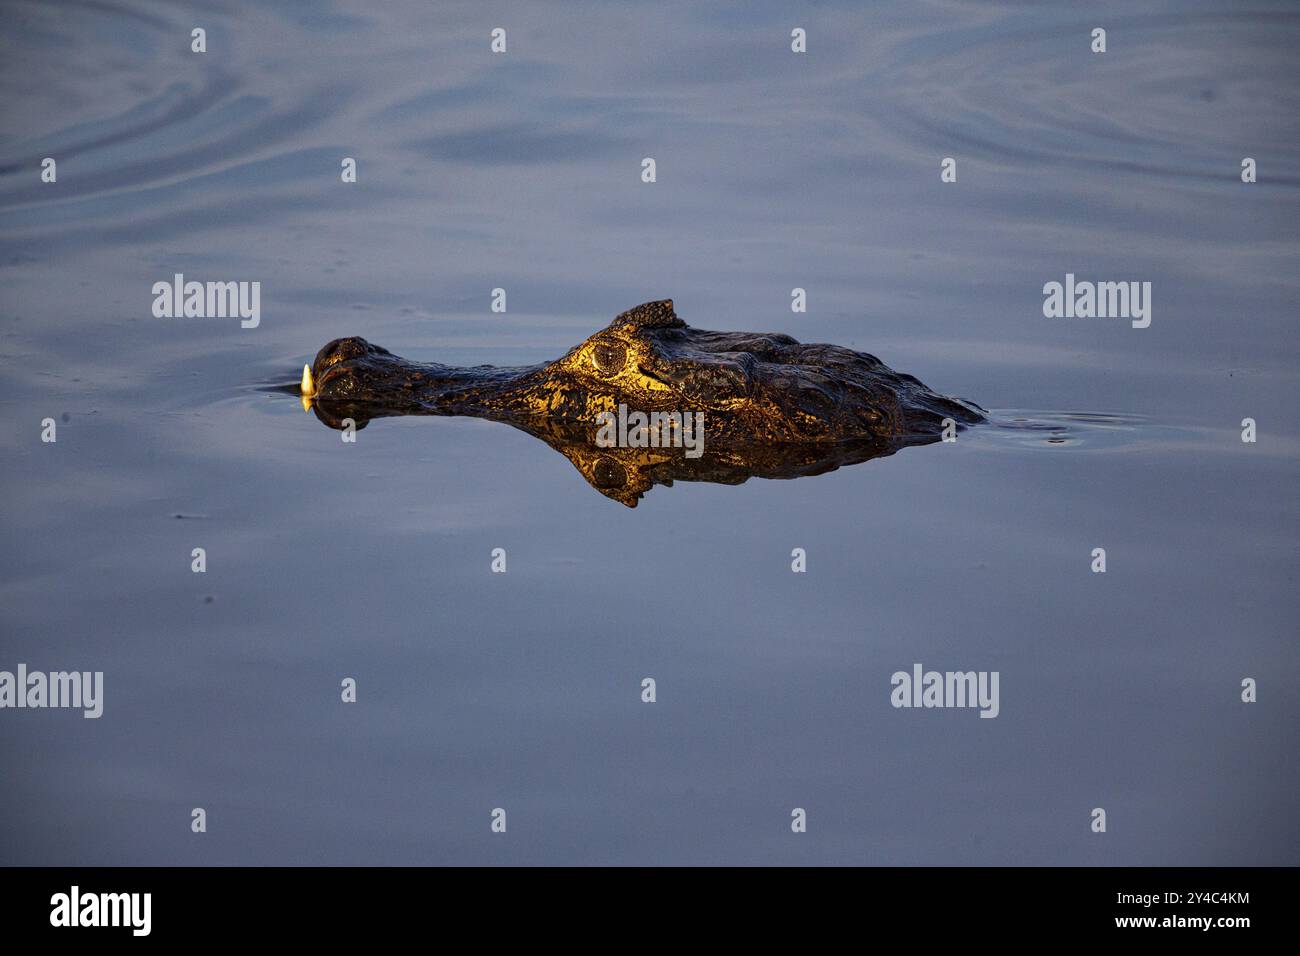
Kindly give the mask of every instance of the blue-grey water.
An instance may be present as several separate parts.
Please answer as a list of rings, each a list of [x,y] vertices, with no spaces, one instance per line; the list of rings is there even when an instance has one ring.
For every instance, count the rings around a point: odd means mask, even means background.
[[[1300,9],[1289,3],[610,3],[161,4],[8,0],[0,5],[0,441],[3,445],[0,669],[103,671],[103,717],[66,710],[0,709],[0,862],[32,864],[439,863],[1297,864],[1295,732],[1300,720],[1296,609]],[[655,487],[633,511],[603,497],[554,449],[506,425],[464,418],[380,419],[347,444],[283,391],[326,340],[356,333],[414,359],[516,365],[555,358],[629,306],[664,296],[697,328],[784,332],[869,351],[932,386],[996,410],[997,424],[814,478]],[[924,668],[999,672],[1001,713],[891,707],[891,674]],[[1044,317],[1042,288],[1066,277],[1151,282],[1152,322]],[[151,285],[186,278],[261,282],[261,320],[154,318]],[[1107,52],[1090,51],[1092,28],[1107,29]],[[490,51],[492,28],[507,29],[506,53]],[[792,288],[807,289],[807,312],[791,312]],[[791,573],[792,549],[806,549],[807,573]],[[807,810],[807,833],[791,832],[792,809]],[[1259,181],[1242,183],[1242,158],[1256,160]],[[807,30],[807,53],[791,52],[793,28]],[[940,182],[943,158],[956,159],[957,182]],[[492,289],[507,290],[507,312],[491,312]],[[191,52],[192,28],[206,29],[206,53]]]

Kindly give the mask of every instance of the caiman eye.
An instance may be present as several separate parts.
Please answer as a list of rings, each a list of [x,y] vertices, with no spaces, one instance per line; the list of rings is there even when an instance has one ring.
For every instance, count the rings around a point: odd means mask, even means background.
[[[592,353],[592,361],[596,368],[604,374],[614,374],[622,370],[626,363],[627,353],[625,346],[618,343],[599,343],[594,346]]]

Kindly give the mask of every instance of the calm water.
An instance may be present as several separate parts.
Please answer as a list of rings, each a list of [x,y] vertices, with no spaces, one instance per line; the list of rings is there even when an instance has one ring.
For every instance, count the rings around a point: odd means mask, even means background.
[[[103,670],[104,717],[49,710],[0,711],[0,861],[11,863],[851,863],[1297,864],[1295,729],[1300,723],[1296,593],[1300,11],[1286,3],[1060,4],[655,4],[461,4],[152,6],[104,2],[0,4],[0,439],[4,448],[0,668]],[[868,350],[939,389],[1056,429],[986,428],[812,479],[656,487],[634,511],[605,499],[547,445],[504,425],[468,419],[377,420],[348,445],[281,391],[327,339],[355,333],[416,359],[514,365],[551,359],[638,301],[671,296],[692,326],[784,332]],[[1000,672],[1000,715],[890,707],[890,675],[913,665]],[[1041,288],[1065,276],[1153,282],[1152,322],[1043,318]],[[153,318],[151,285],[173,276],[262,282],[261,321]],[[939,183],[942,157],[958,158],[958,183]],[[809,53],[790,53],[791,27],[807,28]],[[507,27],[508,53],[488,52],[493,26]],[[1093,26],[1108,28],[1108,53],[1088,51]],[[358,183],[339,182],[343,156],[358,159]],[[1259,183],[1239,181],[1241,157],[1258,161]],[[807,809],[808,833],[790,833],[791,807]],[[508,313],[489,312],[492,288],[508,289]],[[192,27],[206,27],[208,53],[189,52]],[[208,833],[190,833],[191,808],[207,809]],[[1090,833],[1091,808],[1107,809],[1108,833]],[[1258,680],[1259,703],[1240,702],[1242,678]],[[494,807],[508,810],[508,834],[489,832]],[[1107,549],[1108,573],[1090,573],[1092,548]],[[790,312],[794,286],[808,289],[808,313]],[[489,572],[491,549],[507,550],[508,573]],[[43,157],[57,158],[57,183],[39,182]],[[358,703],[339,701],[342,678],[357,679]],[[639,181],[643,156],[657,159],[657,183]],[[807,549],[808,573],[790,573],[794,547]],[[1259,441],[1240,441],[1242,418],[1257,419]],[[45,417],[59,421],[56,444],[39,441]],[[657,703],[640,702],[642,678],[657,680]],[[194,547],[206,548],[208,572],[190,572]]]

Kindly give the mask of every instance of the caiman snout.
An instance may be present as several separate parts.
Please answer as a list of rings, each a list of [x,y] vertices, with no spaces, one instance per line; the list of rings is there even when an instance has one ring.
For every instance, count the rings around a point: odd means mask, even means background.
[[[318,376],[328,368],[340,362],[361,357],[376,352],[388,354],[385,350],[372,345],[363,338],[354,336],[334,340],[326,344],[317,354],[313,363],[313,373]]]
[[[363,338],[354,336],[332,340],[317,353],[312,364],[304,369],[303,384],[303,396],[324,400],[374,401],[382,399],[392,388],[401,386],[401,381],[407,374],[404,363],[385,349],[371,344]]]
[[[404,359],[362,338],[356,336],[332,340],[318,352],[312,364],[304,369],[301,391],[304,399],[351,409],[366,406],[372,411],[381,408],[394,412],[445,405],[449,407],[487,408],[504,399],[508,387],[536,368],[501,369],[488,367],[461,368]]]

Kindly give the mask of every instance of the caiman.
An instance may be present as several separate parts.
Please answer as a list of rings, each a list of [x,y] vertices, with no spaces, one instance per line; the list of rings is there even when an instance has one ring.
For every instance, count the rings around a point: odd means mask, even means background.
[[[803,344],[785,334],[709,331],[692,328],[676,315],[672,300],[659,300],[630,309],[555,361],[524,367],[458,367],[406,360],[359,337],[338,338],[324,346],[303,373],[301,393],[324,423],[340,429],[349,418],[357,429],[373,418],[397,415],[469,415],[507,422],[544,440],[565,454],[601,493],[631,506],[651,485],[678,479],[738,483],[751,475],[794,478],[889,454],[905,446],[938,442],[945,432],[984,421],[984,410],[972,403],[935,393],[914,377],[894,371],[872,355],[828,344]],[[644,413],[703,413],[703,457],[685,458],[681,448],[600,448],[594,439],[602,413],[617,413],[620,406]]]

